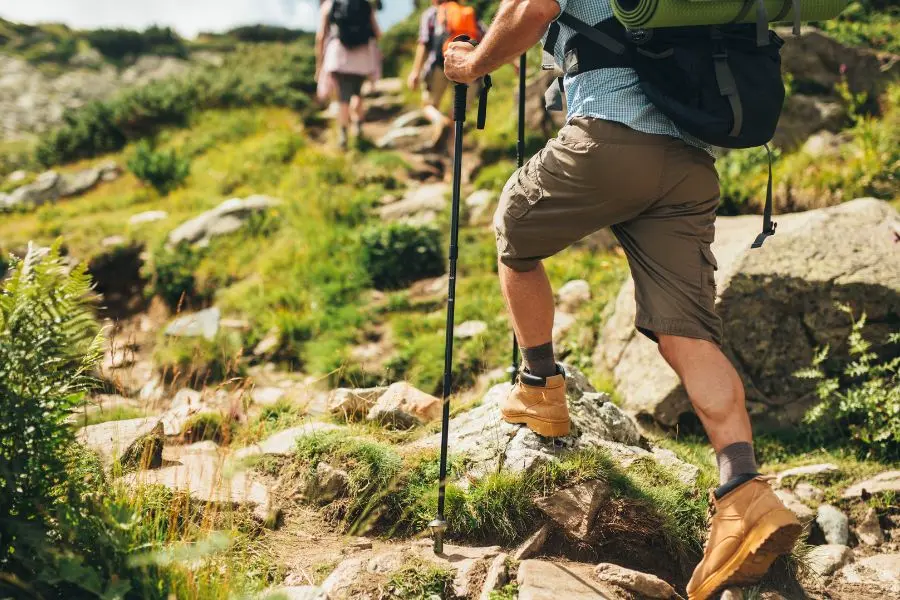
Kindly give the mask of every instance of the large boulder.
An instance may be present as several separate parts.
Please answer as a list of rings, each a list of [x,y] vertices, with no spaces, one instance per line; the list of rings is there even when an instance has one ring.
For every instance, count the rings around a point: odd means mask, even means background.
[[[697,468],[681,461],[670,451],[659,448],[647,449],[639,445],[642,441],[635,423],[604,394],[596,392],[577,370],[568,367],[568,397],[572,427],[570,435],[562,438],[548,439],[537,435],[525,427],[507,423],[501,419],[499,405],[510,389],[510,383],[498,384],[490,389],[479,406],[464,412],[451,419],[449,430],[449,448],[454,455],[466,457],[470,477],[478,477],[504,469],[514,472],[528,472],[542,465],[557,462],[573,450],[604,448],[616,463],[626,469],[637,460],[654,460],[674,473],[679,480],[687,484],[694,483],[698,474]],[[437,434],[412,443],[413,448],[439,448],[441,436]]]
[[[840,363],[847,360],[846,338],[850,327],[847,315],[835,304],[851,304],[856,314],[867,313],[868,333],[874,340],[885,339],[900,312],[900,255],[894,232],[900,217],[888,203],[872,199],[860,199],[831,208],[780,216],[778,233],[757,250],[749,249],[762,221],[754,216],[719,218],[713,250],[719,263],[716,278],[718,292],[717,309],[724,322],[724,348],[745,382],[751,414],[759,425],[785,425],[798,422],[813,401],[813,383],[793,377],[795,372],[810,365],[817,349],[829,344],[832,356]],[[633,282],[628,279],[616,301],[614,312],[604,327],[594,356],[595,366],[612,374],[625,408],[642,419],[671,427],[691,412],[691,406],[677,376],[658,353],[656,344],[634,330],[635,311]]]
[[[258,194],[245,199],[233,198],[225,201],[217,207],[198,216],[184,223],[170,233],[168,237],[168,245],[175,246],[182,243],[192,244],[201,247],[208,244],[210,240],[216,237],[233,233],[241,229],[251,216],[263,213],[280,204],[279,200]]]
[[[390,427],[407,428],[433,421],[440,417],[442,408],[442,400],[420,390],[405,382],[396,382],[387,388],[371,408],[367,416],[367,420],[385,424]]]

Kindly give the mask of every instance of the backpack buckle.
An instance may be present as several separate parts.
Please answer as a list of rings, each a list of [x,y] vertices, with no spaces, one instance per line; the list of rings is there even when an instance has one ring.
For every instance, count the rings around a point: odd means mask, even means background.
[[[647,43],[653,39],[653,29],[626,29],[626,33],[632,43],[636,45],[642,45]]]

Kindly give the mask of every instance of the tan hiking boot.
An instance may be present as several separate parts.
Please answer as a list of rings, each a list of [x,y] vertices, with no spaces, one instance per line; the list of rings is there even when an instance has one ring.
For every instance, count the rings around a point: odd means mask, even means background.
[[[687,588],[689,600],[707,600],[716,591],[728,585],[746,585],[755,583],[761,579],[778,556],[791,552],[802,531],[802,527],[794,513],[787,509],[774,493],[765,477],[757,476],[731,491],[718,500],[711,494],[710,507],[713,512],[709,536],[702,560],[695,570]]]
[[[567,435],[570,430],[570,421],[566,398],[565,374],[559,370],[557,375],[545,378],[538,377],[525,373],[520,373],[517,382],[501,405],[502,418],[509,423],[524,424],[537,434],[547,437],[559,437]]]

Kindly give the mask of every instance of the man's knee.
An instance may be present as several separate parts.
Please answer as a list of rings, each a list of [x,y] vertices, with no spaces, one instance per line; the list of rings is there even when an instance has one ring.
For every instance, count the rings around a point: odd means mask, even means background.
[[[691,356],[703,351],[719,350],[719,346],[711,341],[702,339],[671,335],[661,334],[657,334],[659,352],[670,364],[679,357]]]

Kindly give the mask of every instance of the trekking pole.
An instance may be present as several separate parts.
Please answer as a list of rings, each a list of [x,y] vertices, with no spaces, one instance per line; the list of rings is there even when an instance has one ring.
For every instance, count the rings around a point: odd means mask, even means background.
[[[526,83],[526,73],[527,61],[526,52],[520,56],[519,63],[518,112],[517,166],[518,168],[522,168],[524,164],[525,144],[525,105]],[[519,368],[519,348],[516,335],[514,330],[513,335],[512,349],[511,384],[515,384]]]
[[[449,276],[444,364],[441,444],[437,514],[435,519],[428,525],[434,537],[434,553],[440,555],[443,551],[443,537],[447,527],[445,516],[445,507],[450,409],[449,398],[452,379],[452,362],[457,262],[458,253],[459,215],[461,191],[463,138],[463,127],[465,120],[468,84],[456,84],[454,90],[454,111],[453,115],[455,131],[449,258]],[[479,103],[477,129],[483,129],[486,117],[487,95],[492,83],[488,74],[484,78]],[[453,41],[471,41],[461,36]]]

